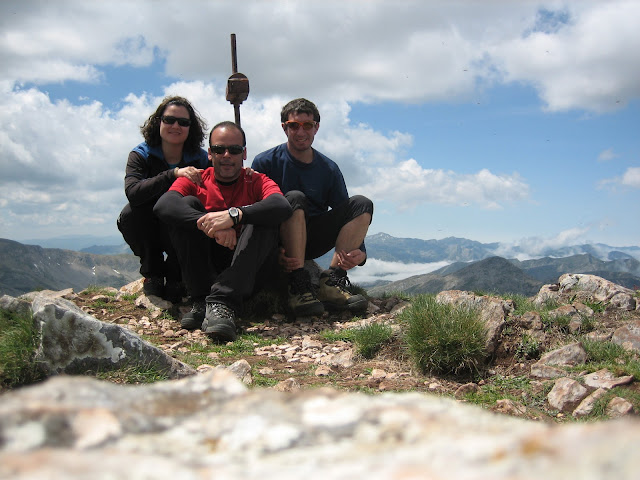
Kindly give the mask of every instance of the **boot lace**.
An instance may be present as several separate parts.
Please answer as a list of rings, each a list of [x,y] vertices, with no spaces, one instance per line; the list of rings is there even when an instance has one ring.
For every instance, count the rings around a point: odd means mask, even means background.
[[[234,313],[232,309],[223,304],[219,303],[212,303],[209,307],[211,314],[216,317],[219,318],[234,320]]]

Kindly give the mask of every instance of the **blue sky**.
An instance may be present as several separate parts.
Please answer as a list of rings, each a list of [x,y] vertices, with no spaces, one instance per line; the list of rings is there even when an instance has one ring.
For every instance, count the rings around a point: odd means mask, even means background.
[[[279,124],[279,110],[286,101],[303,95],[318,104],[323,119],[314,146],[340,163],[351,194],[361,193],[373,198],[376,209],[369,233],[383,232],[399,237],[438,239],[452,236],[528,247],[532,255],[543,245],[558,246],[600,242],[615,246],[640,245],[637,208],[640,200],[640,52],[639,1],[378,1],[139,1],[135,2],[37,1],[2,1],[0,5],[0,237],[18,240],[81,234],[116,236],[115,220],[125,201],[123,179],[127,154],[142,138],[138,128],[166,94],[180,94],[191,100],[210,126],[233,117],[233,108],[225,99],[226,82],[231,72],[230,33],[237,34],[238,70],[249,77],[251,93],[241,108],[242,124],[248,135],[248,165],[256,154],[286,140]]]

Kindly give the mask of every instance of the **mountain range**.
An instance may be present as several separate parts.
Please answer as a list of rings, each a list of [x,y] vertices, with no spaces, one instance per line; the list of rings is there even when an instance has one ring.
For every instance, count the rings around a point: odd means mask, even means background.
[[[434,293],[445,289],[480,290],[493,293],[519,293],[529,296],[535,294],[541,285],[555,282],[563,273],[590,273],[631,288],[640,286],[640,247],[613,247],[602,244],[589,244],[566,247],[538,249],[537,258],[522,260],[517,259],[533,255],[522,248],[495,243],[484,243],[462,238],[450,237],[439,240],[425,240],[410,238],[396,238],[383,232],[365,237],[368,258],[401,264],[451,262],[446,266],[428,274],[414,276],[394,282],[381,281],[363,286],[372,296],[391,291],[400,291],[408,293]],[[0,239],[0,294],[17,295],[39,289],[58,290],[71,287],[78,291],[92,284],[119,287],[140,277],[138,260],[120,239],[81,236],[36,241],[42,245],[58,245],[64,248],[45,248],[39,245],[26,245],[12,240]],[[322,267],[328,265],[330,253],[316,260]],[[114,240],[121,243],[108,244]]]
[[[430,273],[422,275],[417,275],[401,280],[377,285],[367,289],[367,293],[372,296],[379,296],[391,292],[402,292],[407,294],[436,293],[445,290],[479,291],[498,294],[520,294],[526,296],[534,296],[544,284],[555,283],[563,273],[579,273],[596,275],[628,288],[640,288],[640,262],[632,257],[603,262],[589,254],[582,254],[563,258],[554,258],[548,257],[528,261],[510,260],[495,256],[474,262],[457,262]]]
[[[44,248],[34,245],[25,245],[12,240],[0,239],[0,293],[15,296],[31,291],[44,289],[59,290],[70,288],[79,291],[91,285],[120,287],[140,277],[139,270],[140,266],[138,258],[131,254],[102,255],[55,248]]]

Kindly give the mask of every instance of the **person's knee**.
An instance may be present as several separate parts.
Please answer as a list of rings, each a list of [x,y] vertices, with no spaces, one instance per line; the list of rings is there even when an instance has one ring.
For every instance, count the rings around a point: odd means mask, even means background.
[[[307,203],[308,203],[306,195],[301,191],[295,190],[291,190],[285,194],[285,197],[288,201],[294,211],[300,210],[305,211],[307,210]]]
[[[358,214],[366,213],[370,214],[372,217],[374,208],[373,203],[370,199],[362,195],[356,195],[352,197],[351,196],[350,201],[355,211],[360,213]]]
[[[199,211],[205,212],[206,209],[202,203],[197,197],[189,195],[190,196],[187,196],[183,197],[182,202],[183,200],[186,204],[188,206]]]
[[[359,219],[366,220],[370,224],[372,219],[373,213],[373,202],[368,198],[359,194],[349,198],[350,212],[348,221]]]

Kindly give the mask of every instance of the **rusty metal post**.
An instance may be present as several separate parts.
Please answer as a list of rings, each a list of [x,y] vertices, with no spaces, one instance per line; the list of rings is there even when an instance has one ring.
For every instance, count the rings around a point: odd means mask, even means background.
[[[249,82],[247,77],[243,74],[237,71],[236,37],[232,32],[231,37],[232,74],[228,80],[226,92],[226,99],[234,105],[235,123],[240,127],[240,104],[247,99],[249,92]]]

